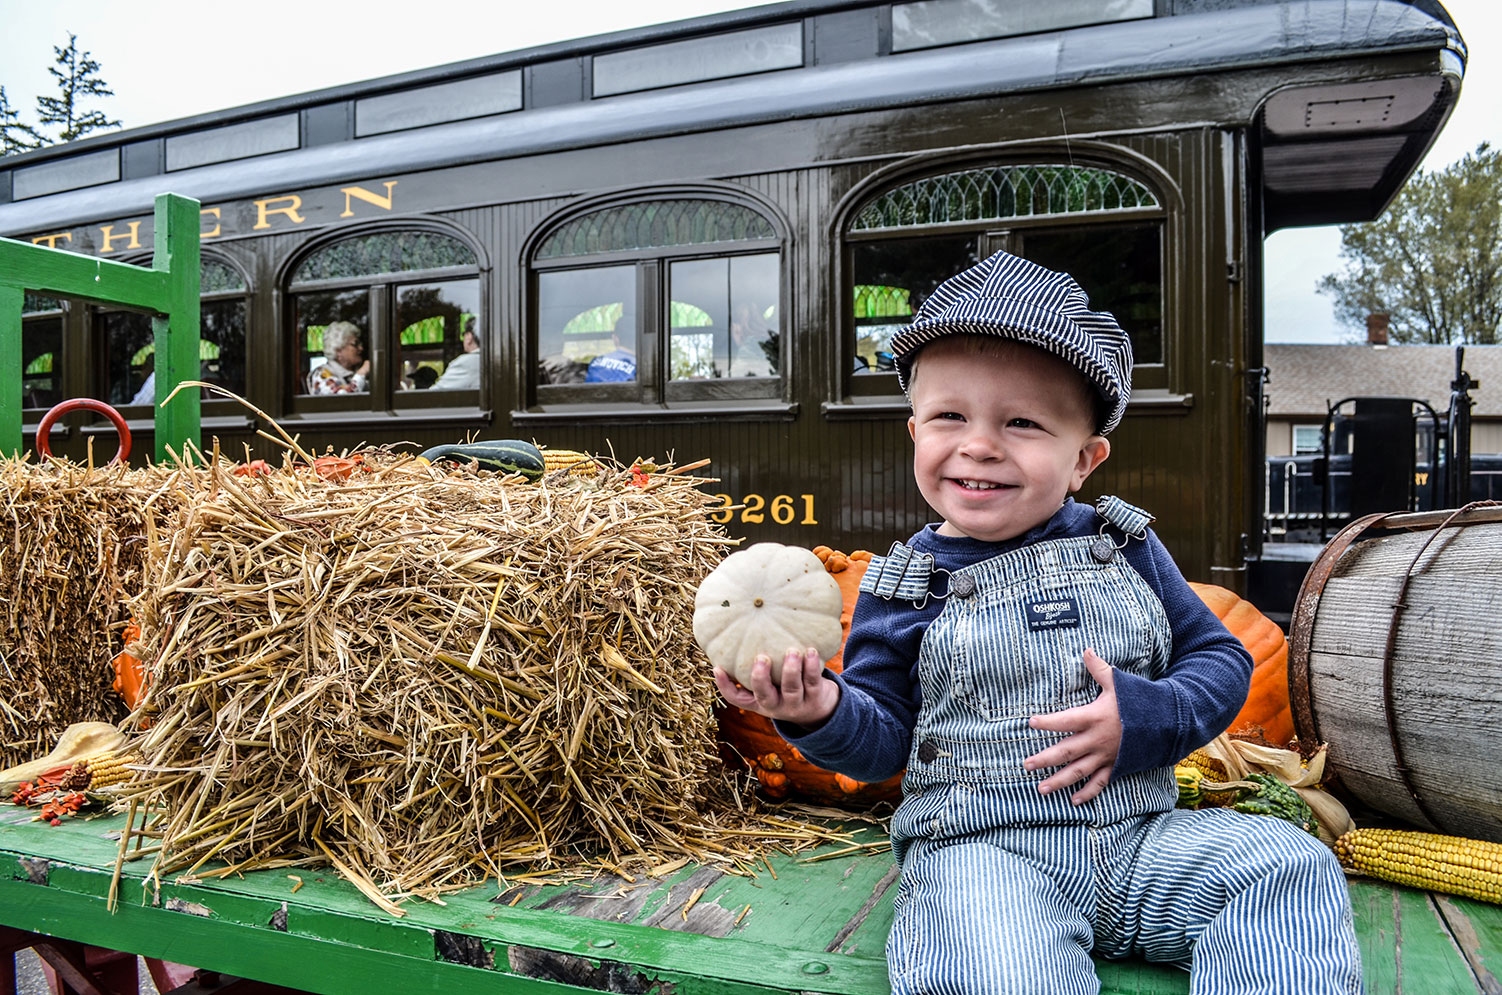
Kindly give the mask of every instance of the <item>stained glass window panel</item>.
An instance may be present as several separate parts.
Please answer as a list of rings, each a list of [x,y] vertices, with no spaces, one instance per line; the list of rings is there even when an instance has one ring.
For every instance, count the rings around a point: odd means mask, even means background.
[[[567,222],[545,240],[538,252],[538,259],[558,258],[651,248],[771,239],[777,237],[774,228],[762,214],[742,205],[716,200],[686,199],[636,202],[592,212]]]
[[[1030,217],[1119,211],[1134,208],[1157,208],[1158,202],[1150,190],[1130,177],[1105,169],[1065,165],[1003,165],[947,173],[916,180],[883,193],[860,211],[852,225],[852,230],[873,230]]]
[[[476,265],[476,258],[472,250],[460,240],[434,232],[404,230],[377,233],[336,242],[313,253],[297,269],[293,282],[348,278]]]

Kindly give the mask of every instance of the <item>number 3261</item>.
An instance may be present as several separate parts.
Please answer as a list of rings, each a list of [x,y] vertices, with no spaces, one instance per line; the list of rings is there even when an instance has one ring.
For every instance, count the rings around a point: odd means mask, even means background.
[[[753,493],[746,496],[737,503],[729,494],[716,494],[723,504],[719,510],[710,513],[711,519],[721,524],[727,524],[737,517],[740,522],[750,524],[762,524],[769,518],[775,524],[818,525],[814,510],[814,499],[812,494],[789,495],[785,494],[774,495],[768,500],[765,496]]]

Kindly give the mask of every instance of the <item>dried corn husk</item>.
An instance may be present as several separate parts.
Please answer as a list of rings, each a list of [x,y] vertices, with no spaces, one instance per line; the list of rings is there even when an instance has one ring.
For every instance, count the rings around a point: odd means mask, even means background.
[[[1336,839],[1356,826],[1346,809],[1336,798],[1321,787],[1327,748],[1323,744],[1307,761],[1297,752],[1238,739],[1223,733],[1201,749],[1226,767],[1229,782],[1244,782],[1247,775],[1253,773],[1272,774],[1291,786],[1313,810],[1318,824],[1318,835],[1323,842],[1333,847]]]

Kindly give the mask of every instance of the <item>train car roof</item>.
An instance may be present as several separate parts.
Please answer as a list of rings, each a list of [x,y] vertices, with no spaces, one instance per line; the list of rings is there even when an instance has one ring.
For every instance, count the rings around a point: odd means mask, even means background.
[[[146,212],[165,188],[209,203],[367,177],[746,125],[1049,90],[1269,67],[1288,67],[1288,86],[1261,95],[1245,120],[1195,123],[1256,127],[1267,228],[1373,218],[1412,172],[1454,106],[1467,52],[1454,22],[1435,0],[1137,0],[1085,3],[1086,22],[1011,35],[969,38],[933,14],[937,0],[877,4],[852,0],[794,1],[570,41],[360,82],[113,133],[0,159],[0,231],[15,234]],[[1295,67],[1334,59],[1363,65],[1347,74],[1332,70],[1301,77]],[[1409,57],[1401,69],[1374,73],[1370,62]]]

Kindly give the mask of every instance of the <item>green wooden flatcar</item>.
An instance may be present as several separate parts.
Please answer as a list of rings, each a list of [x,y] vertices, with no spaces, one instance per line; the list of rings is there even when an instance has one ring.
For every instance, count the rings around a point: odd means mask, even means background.
[[[107,908],[123,817],[49,825],[32,821],[33,810],[0,807],[0,951],[56,940],[55,950],[83,958],[80,942],[195,966],[237,978],[324,995],[369,995],[373,992],[434,993],[539,993],[603,991],[693,995],[763,995],[802,993],[881,995],[889,990],[883,953],[897,874],[890,853],[878,848],[818,860],[819,854],[773,858],[754,879],[693,865],[656,879],[605,878],[567,885],[489,884],[447,897],[444,904],[408,903],[401,918],[388,916],[329,868],[269,870],[194,884],[144,880],[145,861],[122,865],[115,910]],[[1354,878],[1350,884],[1369,994],[1489,995],[1502,979],[1502,907]],[[1177,995],[1188,991],[1187,973],[1145,961],[1098,961],[1103,995]]]

